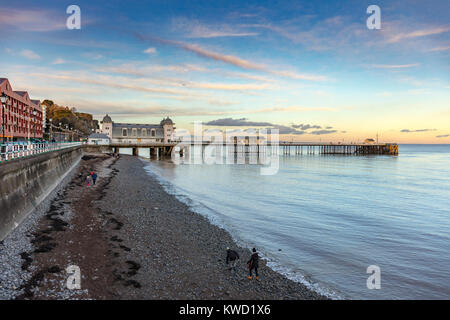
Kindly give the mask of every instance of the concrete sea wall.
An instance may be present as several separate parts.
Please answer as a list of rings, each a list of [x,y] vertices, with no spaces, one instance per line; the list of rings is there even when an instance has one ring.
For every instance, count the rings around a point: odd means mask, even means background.
[[[37,155],[26,159],[16,160],[6,163],[0,164],[0,240],[4,239],[8,233],[18,226],[37,205],[46,198],[49,193],[58,185],[68,172],[80,161],[82,154],[82,148],[79,146]]]

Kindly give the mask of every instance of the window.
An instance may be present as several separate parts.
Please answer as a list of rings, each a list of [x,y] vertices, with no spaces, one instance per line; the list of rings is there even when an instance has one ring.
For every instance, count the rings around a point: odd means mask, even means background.
[[[142,133],[142,136],[146,136],[147,130],[143,128],[142,131],[141,135]]]
[[[125,128],[123,129],[122,130],[122,136],[127,136],[127,129]]]
[[[154,137],[155,137],[155,129],[151,129],[151,136]]]
[[[132,136],[137,136],[137,130],[138,129],[134,128],[132,130]]]

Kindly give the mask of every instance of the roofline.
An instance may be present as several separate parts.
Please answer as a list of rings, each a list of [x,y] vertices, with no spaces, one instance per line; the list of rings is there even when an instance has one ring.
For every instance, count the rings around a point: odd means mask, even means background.
[[[18,100],[22,103],[28,104],[28,105],[33,107],[33,106],[37,107],[38,110],[42,112],[42,108],[41,105],[40,100],[36,99],[31,99],[30,95],[28,91],[16,90],[14,90],[8,78],[0,78],[0,83],[2,87],[5,82],[8,84],[8,90],[1,90],[1,92],[5,92],[8,96],[14,99]],[[28,97],[28,101],[26,100],[26,96]]]

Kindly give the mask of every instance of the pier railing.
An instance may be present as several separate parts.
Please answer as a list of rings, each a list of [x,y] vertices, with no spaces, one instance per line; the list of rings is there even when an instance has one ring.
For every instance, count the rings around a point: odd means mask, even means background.
[[[54,151],[81,145],[81,142],[10,142],[12,143],[0,144],[0,164],[5,162],[24,158],[33,156],[39,154]]]

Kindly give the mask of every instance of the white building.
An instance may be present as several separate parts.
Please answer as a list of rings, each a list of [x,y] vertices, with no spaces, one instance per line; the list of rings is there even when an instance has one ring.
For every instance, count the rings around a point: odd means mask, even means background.
[[[88,138],[88,144],[101,145],[109,145],[110,143],[110,139],[107,135],[100,133],[92,133]]]
[[[174,124],[169,117],[165,118],[158,124],[141,124],[119,123],[113,122],[110,116],[106,115],[101,123],[99,132],[108,136],[112,143],[122,143],[141,144],[159,142],[164,143],[173,142],[174,128],[175,130]]]

